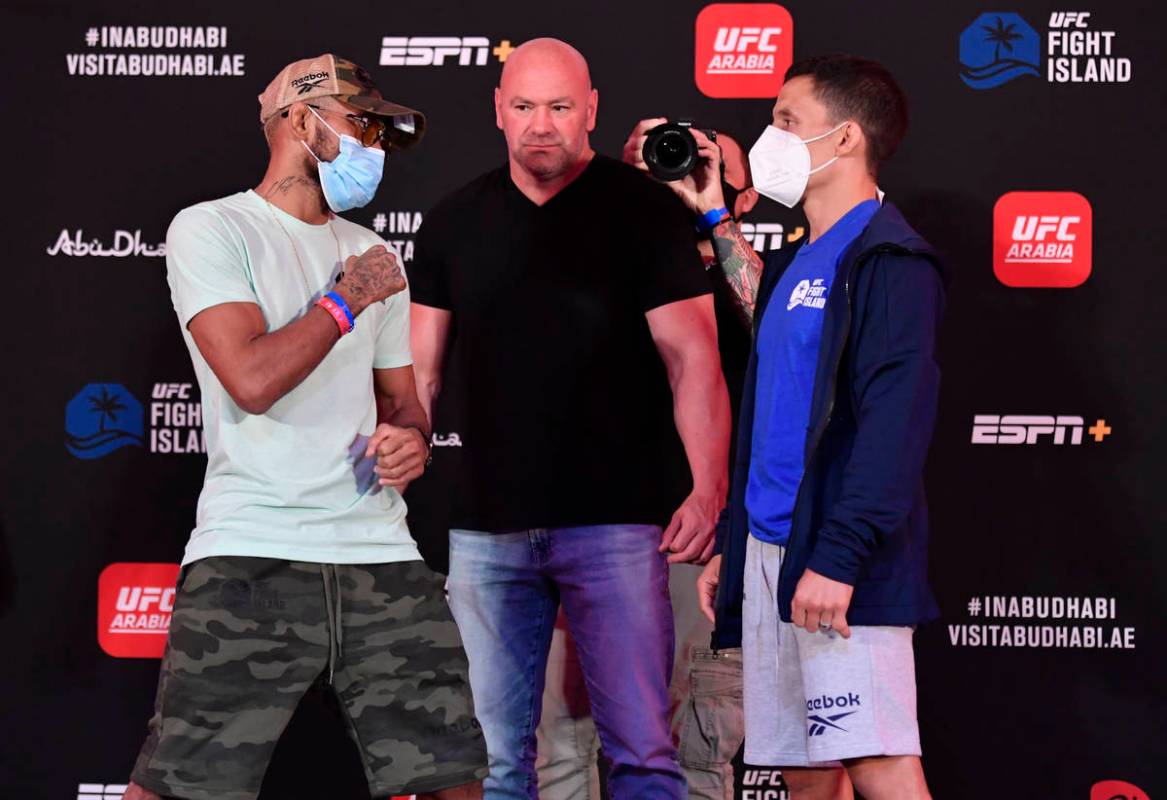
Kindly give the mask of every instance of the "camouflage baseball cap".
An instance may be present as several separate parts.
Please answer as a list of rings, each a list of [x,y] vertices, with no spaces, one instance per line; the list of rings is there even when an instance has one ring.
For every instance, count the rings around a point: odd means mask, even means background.
[[[299,60],[283,68],[259,97],[261,124],[293,103],[324,97],[333,97],[366,112],[383,118],[387,125],[385,139],[396,149],[407,149],[421,140],[425,129],[425,116],[420,112],[385,100],[365,69],[350,61],[331,54],[324,54],[314,58]]]

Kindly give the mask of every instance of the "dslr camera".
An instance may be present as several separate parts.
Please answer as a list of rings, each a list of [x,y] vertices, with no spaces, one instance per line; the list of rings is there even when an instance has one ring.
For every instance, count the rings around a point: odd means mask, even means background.
[[[694,170],[700,162],[697,141],[690,131],[694,126],[694,121],[687,119],[681,119],[674,122],[668,122],[651,129],[648,133],[642,151],[643,158],[653,176],[662,181],[674,181],[682,179]],[[711,129],[698,128],[711,140],[716,141],[716,132]]]

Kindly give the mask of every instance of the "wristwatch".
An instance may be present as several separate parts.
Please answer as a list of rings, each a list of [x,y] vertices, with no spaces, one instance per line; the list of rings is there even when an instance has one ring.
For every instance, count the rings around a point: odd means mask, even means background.
[[[408,426],[418,431],[426,445],[427,451],[427,457],[423,467],[428,470],[432,464],[433,458],[433,448],[432,439],[427,437],[426,433],[420,426]]]

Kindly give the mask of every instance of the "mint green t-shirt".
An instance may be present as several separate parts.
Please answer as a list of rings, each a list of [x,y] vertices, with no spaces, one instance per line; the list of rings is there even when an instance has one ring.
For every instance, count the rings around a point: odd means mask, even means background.
[[[364,450],[377,421],[372,370],[410,366],[408,290],[367,308],[359,317],[354,331],[343,337],[308,377],[263,414],[248,414],[236,404],[203,357],[186,327],[197,314],[215,305],[234,302],[257,303],[271,333],[301,317],[333,284],[346,258],[385,242],[372,231],[336,216],[326,225],[310,225],[272,206],[251,190],[186,208],[176,216],[167,233],[167,273],[173,301],[201,391],[208,464],[194,528],[182,564],[211,556],[254,556],[323,563],[383,563],[421,558],[406,525],[406,505],[395,489],[380,486]]]

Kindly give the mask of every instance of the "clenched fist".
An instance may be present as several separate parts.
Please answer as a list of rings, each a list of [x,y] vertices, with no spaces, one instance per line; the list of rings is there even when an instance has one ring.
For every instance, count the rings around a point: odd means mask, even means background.
[[[355,318],[371,303],[383,300],[403,290],[407,284],[396,255],[382,245],[375,245],[360,256],[351,256],[345,261],[343,277],[334,289],[344,298]]]
[[[395,487],[400,493],[414,480],[423,474],[429,454],[429,446],[422,432],[414,427],[399,427],[382,422],[377,426],[367,445],[366,457],[376,456],[375,472],[381,485]]]

